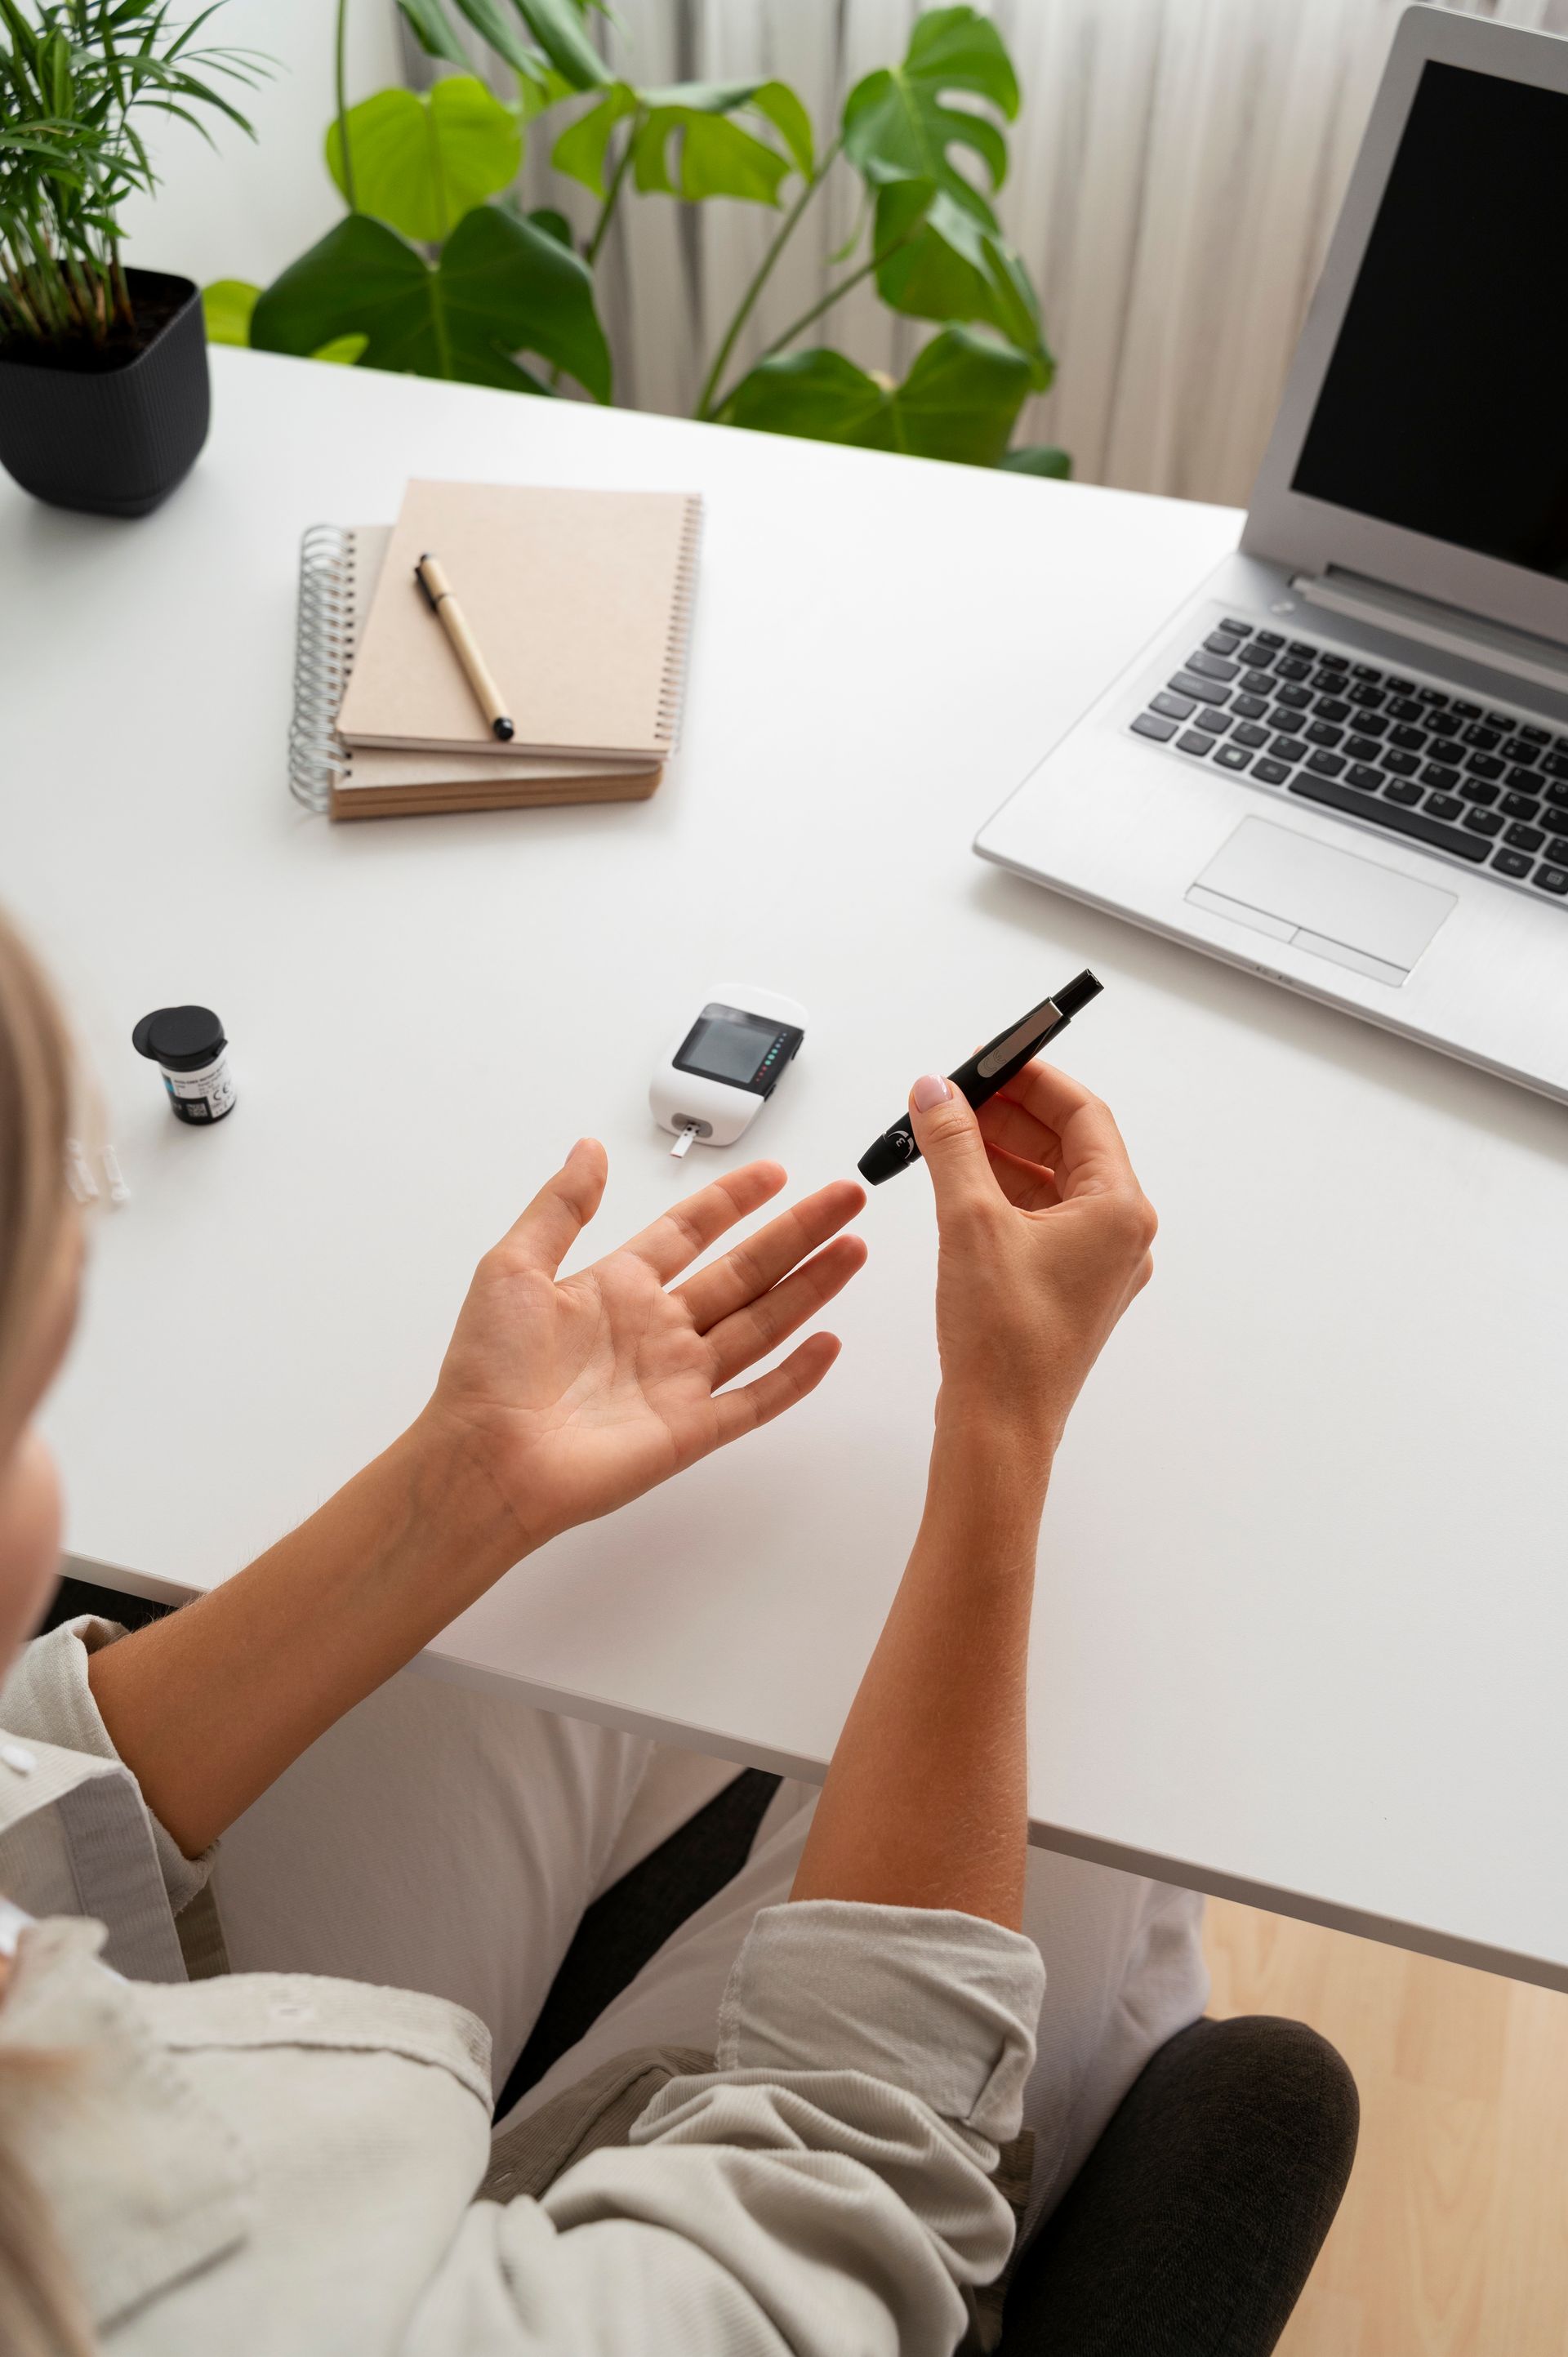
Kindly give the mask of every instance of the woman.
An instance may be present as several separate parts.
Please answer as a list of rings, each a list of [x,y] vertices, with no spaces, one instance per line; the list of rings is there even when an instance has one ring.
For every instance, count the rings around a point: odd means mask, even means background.
[[[0,1696],[0,1945],[12,1951],[0,2018],[0,2341],[8,2349],[155,2352],[365,2350],[431,2357],[556,2349],[947,2352],[1013,2244],[1014,2218],[992,2178],[1022,2120],[1036,2132],[1036,2212],[1058,2194],[1148,2052],[1202,2007],[1195,1901],[1025,1852],[1025,1663],[1037,1530],[1052,1458],[1074,1397],[1113,1324],[1147,1277],[1154,1222],[1107,1111],[1060,1074],[1035,1066],[977,1120],[940,1078],[917,1082],[910,1108],[937,1200],[941,1382],[924,1518],[900,1589],[817,1801],[783,1787],[738,1879],[679,1933],[491,2140],[487,2027],[440,1995],[272,1970],[184,1978],[214,1932],[205,1888],[217,1836],[301,1777],[356,1720],[439,1689],[392,1677],[446,1620],[524,1555],[790,1407],[825,1375],[838,1346],[817,1334],[764,1375],[725,1389],[842,1287],[865,1254],[842,1231],[864,1199],[852,1184],[830,1185],[682,1282],[692,1261],[784,1183],[768,1163],[728,1173],[579,1275],[556,1275],[603,1192],[603,1149],[583,1141],[478,1271],[428,1407],[405,1435],[298,1531],[200,1602],[134,1636],[77,1622],[27,1647]],[[63,1179],[71,1089],[59,1020],[36,967],[0,927],[0,1659],[15,1654],[47,1599],[59,1548],[55,1476],[34,1421],[72,1328],[82,1245]],[[538,1921],[489,1914],[490,1940],[532,1989],[547,1985],[585,1897],[659,1835],[649,1746],[505,1707],[536,1787],[510,1837]],[[485,1843],[483,1780],[469,1777],[437,1843],[398,1843],[411,1745],[392,1743],[380,1814],[360,1835],[381,1863],[384,1947],[411,1917],[427,1961],[440,1875]],[[322,1908],[295,1909],[257,1873],[220,1910],[240,1948],[306,1943],[329,1905],[317,1856]],[[1034,2068],[1045,1949],[1054,1975],[1041,2062]]]

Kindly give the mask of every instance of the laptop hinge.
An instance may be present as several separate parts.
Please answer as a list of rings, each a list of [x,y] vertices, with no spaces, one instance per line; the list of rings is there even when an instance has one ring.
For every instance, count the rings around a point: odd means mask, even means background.
[[[1422,645],[1568,694],[1568,651],[1542,639],[1480,619],[1458,609],[1332,566],[1320,576],[1294,576],[1290,587],[1310,603]]]

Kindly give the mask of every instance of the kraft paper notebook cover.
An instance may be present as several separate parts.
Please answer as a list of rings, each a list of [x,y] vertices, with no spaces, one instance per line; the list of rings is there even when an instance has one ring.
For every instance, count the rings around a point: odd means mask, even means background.
[[[318,524],[306,533],[302,544],[295,700],[289,757],[291,791],[307,807],[339,819],[435,813],[441,812],[647,798],[663,775],[660,765],[519,755],[508,748],[503,758],[349,748],[336,731],[338,716],[392,530],[389,525],[348,528]]]
[[[492,760],[521,753],[663,760],[677,731],[701,511],[696,494],[587,490],[414,480],[407,486],[338,718],[339,732],[350,744],[472,753]],[[493,738],[440,624],[419,592],[413,567],[425,551],[439,557],[517,729],[510,748]]]

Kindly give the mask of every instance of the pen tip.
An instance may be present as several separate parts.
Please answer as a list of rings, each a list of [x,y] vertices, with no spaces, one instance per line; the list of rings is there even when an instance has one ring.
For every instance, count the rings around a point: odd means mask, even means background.
[[[492,722],[492,732],[495,737],[502,742],[510,741],[513,737],[515,733],[513,722],[508,717],[499,717]]]

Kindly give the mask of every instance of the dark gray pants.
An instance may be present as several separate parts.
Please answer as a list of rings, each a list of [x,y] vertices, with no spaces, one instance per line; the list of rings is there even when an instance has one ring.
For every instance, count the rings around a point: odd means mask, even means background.
[[[1271,2017],[1196,2022],[1155,2054],[1127,2094],[1061,2202],[1020,2260],[1007,2295],[1001,2357],[1262,2357],[1274,2349],[1337,2208],[1355,2155],[1359,2108],[1353,2078],[1335,2049],[1305,2025]]]

